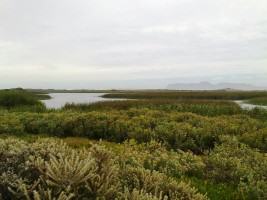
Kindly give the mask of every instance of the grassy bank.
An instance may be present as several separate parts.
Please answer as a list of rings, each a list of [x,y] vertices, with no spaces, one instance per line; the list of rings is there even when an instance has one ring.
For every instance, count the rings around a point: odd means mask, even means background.
[[[226,115],[241,114],[242,112],[241,108],[237,104],[233,102],[228,101],[212,100],[186,100],[164,99],[150,99],[148,100],[133,100],[113,101],[109,101],[99,102],[91,104],[68,104],[63,107],[61,111],[77,111],[81,112],[96,111],[102,111],[123,110],[127,110],[135,108],[136,109],[142,109],[147,108],[147,109],[167,111],[186,112],[190,112],[202,115],[209,116]]]
[[[18,88],[19,89],[1,90],[0,91],[0,110],[16,111],[25,112],[29,111],[34,112],[42,112],[46,110],[46,109],[45,105],[39,100],[49,99],[50,97],[49,95],[41,93],[34,93],[28,92],[22,89]]]
[[[115,93],[107,94],[103,95],[103,97],[108,98],[114,98],[135,99],[199,99],[220,100],[242,100],[254,98],[259,97],[267,97],[267,92],[263,91],[209,91],[155,91],[151,92],[151,91],[146,92],[140,91],[139,92],[133,91],[134,92]]]
[[[253,98],[246,101],[248,103],[256,105],[260,105],[267,106],[267,97],[261,97],[257,98]]]

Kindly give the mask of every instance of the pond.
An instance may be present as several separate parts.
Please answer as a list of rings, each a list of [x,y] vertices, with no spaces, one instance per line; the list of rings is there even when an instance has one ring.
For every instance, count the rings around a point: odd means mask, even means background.
[[[75,104],[82,103],[93,103],[102,101],[119,100],[126,100],[124,99],[116,99],[104,98],[101,96],[107,93],[50,93],[51,99],[41,101],[44,102],[47,108],[51,108],[58,109],[62,107],[67,103],[77,103]],[[264,106],[249,104],[243,101],[235,101],[241,108],[246,109],[260,108],[267,109],[267,106]]]
[[[82,103],[93,103],[102,101],[106,101],[115,100],[109,98],[107,99],[102,97],[100,97],[106,93],[50,93],[51,99],[46,100],[42,100],[42,101],[46,106],[48,108],[52,108],[56,109],[61,108],[67,103],[77,103],[75,104]]]
[[[239,101],[235,101],[242,109],[251,110],[255,108],[258,108],[267,109],[267,106],[257,105],[246,103],[245,101],[237,100]]]

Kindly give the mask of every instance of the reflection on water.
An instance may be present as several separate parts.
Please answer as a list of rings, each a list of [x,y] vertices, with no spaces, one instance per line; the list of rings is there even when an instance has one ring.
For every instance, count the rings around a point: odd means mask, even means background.
[[[245,109],[250,110],[256,108],[260,108],[267,109],[267,106],[258,105],[254,105],[252,104],[246,103],[243,101],[234,101],[243,109]]]
[[[112,100],[114,99],[107,99],[100,97],[105,94],[103,93],[53,93],[49,94],[51,97],[51,99],[41,101],[44,102],[47,108],[55,108],[55,109],[63,107],[66,103],[93,103],[101,101],[105,101]]]

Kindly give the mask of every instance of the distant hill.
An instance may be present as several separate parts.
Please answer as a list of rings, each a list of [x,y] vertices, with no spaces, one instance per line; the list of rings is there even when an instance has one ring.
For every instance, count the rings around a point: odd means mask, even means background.
[[[237,83],[223,83],[213,84],[209,82],[200,82],[198,83],[181,83],[169,84],[167,87],[167,89],[182,90],[231,90],[266,90],[267,88],[255,86],[249,84]]]

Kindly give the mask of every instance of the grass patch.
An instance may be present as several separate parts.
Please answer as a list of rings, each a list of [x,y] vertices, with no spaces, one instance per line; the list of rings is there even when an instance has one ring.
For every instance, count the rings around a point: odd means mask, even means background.
[[[215,183],[211,181],[207,180],[205,180],[193,177],[189,177],[191,178],[185,178],[185,180],[190,181],[191,184],[198,189],[199,192],[203,194],[207,194],[208,198],[211,200],[231,200],[236,199],[234,200],[239,200],[243,199],[240,193],[237,192],[237,188],[234,186],[229,185],[221,183]]]
[[[160,91],[153,91],[155,92],[147,91],[138,91],[140,92],[133,91],[135,92],[113,93],[103,95],[103,97],[108,98],[113,98],[134,99],[194,99],[225,100],[242,100],[260,97],[267,97],[267,92],[263,91]]]
[[[257,98],[253,98],[246,101],[248,103],[256,105],[260,105],[267,106],[267,97],[261,97]]]
[[[6,109],[13,112],[15,111],[18,112],[44,112],[46,109],[45,105],[39,100],[49,99],[50,97],[51,96],[45,94],[39,93],[34,93],[18,88],[17,89],[1,90],[0,91],[0,109]]]

